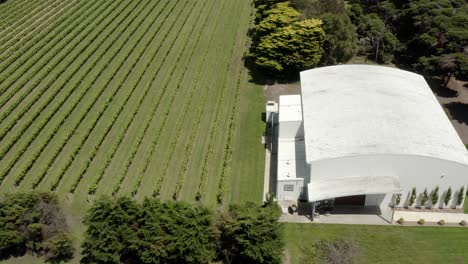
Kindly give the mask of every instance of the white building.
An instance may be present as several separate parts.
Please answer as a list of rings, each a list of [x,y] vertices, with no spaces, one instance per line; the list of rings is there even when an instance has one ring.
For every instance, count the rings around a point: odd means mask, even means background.
[[[417,191],[417,199],[413,206],[419,206],[422,192],[426,189],[430,193],[437,185],[440,189],[438,206],[442,206],[445,191],[451,186],[452,196],[449,206],[455,207],[457,193],[461,186],[468,186],[468,157],[467,150],[423,77],[410,72],[386,67],[359,65],[344,65],[312,69],[301,73],[301,95],[279,96],[279,118],[277,200],[293,200],[302,199],[312,202],[343,197],[354,197],[347,200],[361,205],[394,206],[396,194],[401,194],[401,203],[397,206],[406,206],[413,186]],[[345,205],[347,199],[341,198]]]

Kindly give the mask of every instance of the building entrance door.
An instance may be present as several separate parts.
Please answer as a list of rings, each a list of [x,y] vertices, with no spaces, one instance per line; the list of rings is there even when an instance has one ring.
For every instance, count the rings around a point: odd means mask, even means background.
[[[335,198],[335,205],[350,205],[363,206],[365,205],[365,201],[366,195],[358,195],[354,196],[350,196],[342,197]]]

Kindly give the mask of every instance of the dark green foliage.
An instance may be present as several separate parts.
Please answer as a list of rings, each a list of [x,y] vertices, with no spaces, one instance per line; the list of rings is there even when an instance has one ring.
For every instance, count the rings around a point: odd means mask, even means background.
[[[395,205],[398,206],[400,204],[401,200],[401,194],[397,194],[396,197],[396,201]]]
[[[85,234],[85,239],[82,246],[83,263],[118,263],[134,256],[134,252],[131,251],[131,241],[137,236],[131,227],[136,225],[137,221],[137,217],[140,213],[140,207],[133,201],[127,198],[120,198],[116,201],[106,197],[98,199],[89,211],[84,220],[84,224],[88,227]]]
[[[331,65],[345,63],[351,59],[356,54],[358,46],[357,45],[357,37],[354,25],[351,22],[349,16],[345,13],[340,14],[326,13],[320,16],[323,22],[323,28],[326,34],[324,45],[324,54],[322,60],[325,65]]]
[[[462,204],[464,197],[465,193],[464,192],[464,186],[462,186],[457,194],[457,206],[460,206]]]
[[[220,238],[220,257],[227,263],[281,263],[282,249],[283,245],[282,233],[283,225],[277,221],[281,213],[276,203],[267,203],[262,207],[252,203],[247,203],[244,205],[232,205],[227,213],[223,214],[219,222]]]
[[[57,197],[53,194],[49,193],[43,193],[34,192],[28,193],[7,194],[0,202],[0,258],[7,258],[11,256],[23,255],[28,251],[38,255],[45,256],[46,260],[65,260],[69,259],[73,256],[74,250],[71,240],[69,236],[65,218],[58,205]]]
[[[153,198],[147,198],[141,205],[128,198],[119,198],[115,200],[104,197],[99,199],[89,211],[84,222],[88,227],[83,245],[83,256],[82,263],[210,263],[215,257],[216,239],[212,213],[206,208],[192,206],[183,202],[168,201],[163,203]]]
[[[436,205],[439,200],[439,196],[438,191],[439,193],[439,187],[437,186],[431,193],[431,201],[434,206],[436,206]]]
[[[375,61],[385,63],[389,62],[393,59],[394,53],[397,49],[399,45],[399,41],[398,40],[385,23],[376,13],[366,14],[359,13],[359,9],[355,7],[355,13],[351,14],[354,20],[353,22],[357,28],[357,33],[360,45],[360,53],[366,55],[371,59]]]
[[[409,200],[409,206],[412,206],[414,203],[416,199],[416,188],[414,187],[413,186]]]
[[[359,38],[374,36],[382,39],[384,45],[383,50],[389,56],[378,59],[384,61],[389,58],[395,43],[399,49],[393,51],[397,56],[397,61],[420,72],[443,81],[443,86],[447,85],[449,79],[453,76],[461,79],[466,78],[468,71],[468,32],[466,28],[468,21],[468,5],[466,0],[425,0],[405,1],[395,0],[377,1],[353,0],[350,10],[351,19],[358,29]],[[388,34],[387,29],[398,36],[401,46]],[[364,46],[372,46],[372,41],[363,41]],[[377,21],[376,16],[382,21]]]
[[[293,7],[301,11],[303,18],[309,19],[310,18],[316,18],[326,13],[337,14],[345,14],[346,12],[345,4],[343,0],[290,0]]]
[[[304,19],[308,19],[317,18],[323,20],[323,29],[326,36],[324,44],[323,43],[324,53],[322,59],[322,64],[329,65],[344,63],[348,61],[356,54],[358,45],[356,31],[355,27],[351,22],[343,0],[292,0],[291,5],[302,13],[301,17]]]
[[[445,206],[447,206],[452,197],[452,192],[451,187],[449,187],[444,196],[444,202]]]
[[[424,206],[426,202],[427,202],[429,198],[427,190],[427,189],[428,188],[424,189],[421,199],[421,206]]]

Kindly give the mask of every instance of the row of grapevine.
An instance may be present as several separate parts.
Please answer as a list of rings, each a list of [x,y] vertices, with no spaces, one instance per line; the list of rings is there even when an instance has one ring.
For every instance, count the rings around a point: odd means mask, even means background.
[[[37,43],[43,48],[35,47],[39,50],[35,53],[28,52],[23,55],[26,59],[18,66],[16,75],[8,76],[4,76],[9,78],[14,77],[7,81],[1,83],[0,88],[2,90],[8,89],[0,98],[0,107],[3,107],[6,102],[9,102],[10,98],[15,97],[16,101],[7,111],[7,113],[2,113],[1,120],[9,113],[23,100],[25,96],[31,93],[35,89],[38,82],[45,78],[45,74],[49,73],[46,65],[57,67],[50,63],[55,57],[59,63],[62,57],[56,58],[59,53],[63,53],[67,54],[64,50],[77,34],[73,32],[81,32],[85,28],[84,26],[93,22],[91,14],[99,11],[105,1],[100,1],[96,9],[83,6],[80,11],[75,13],[79,19],[75,20],[71,23],[66,23],[60,26],[62,35],[58,35],[53,41],[48,38],[43,38]],[[83,27],[78,27],[80,23],[84,23]],[[23,69],[19,70],[21,65]],[[38,73],[42,70],[42,74]],[[86,19],[81,19],[82,16]],[[43,42],[48,40],[48,42]]]
[[[94,194],[97,189],[99,183],[109,167],[111,161],[116,153],[118,148],[124,137],[130,125],[132,124],[137,113],[140,111],[141,107],[132,113],[132,122],[129,122],[126,128],[124,133],[121,133],[118,140],[114,144],[112,148],[111,153],[107,159],[106,158],[105,166],[100,169],[96,177],[91,185],[88,190],[88,194]],[[149,127],[150,121],[155,115],[158,103],[155,104],[150,112],[150,114],[145,122],[145,126],[144,128],[138,137],[137,143],[133,145],[133,149],[130,154],[125,166],[124,165],[125,171],[121,174],[125,174],[130,166],[130,160],[135,154],[142,141],[142,139],[146,132]],[[158,66],[158,67],[153,74],[152,81],[147,83],[147,85],[143,88],[144,92],[144,96],[140,99],[139,106],[141,104],[147,95],[150,90],[150,88],[159,71],[159,70],[169,54],[170,53],[166,53],[162,61]],[[145,65],[145,70],[144,74],[148,70],[150,65],[159,53],[159,51],[164,41],[161,41],[150,59]],[[159,26],[154,32],[153,39],[159,31],[169,15],[170,15],[177,5],[173,5],[170,9],[164,9],[165,15],[163,22]],[[167,36],[172,30],[172,28],[177,24],[172,23],[171,27],[167,30],[162,39],[165,40]],[[181,6],[179,13],[175,16],[179,16],[184,9],[188,2],[185,2],[185,4]],[[137,84],[142,80],[143,75],[142,74],[137,83]],[[169,45],[172,46],[173,42]],[[158,99],[160,100],[160,96]]]
[[[63,30],[64,35],[44,45],[42,50],[28,58],[29,60],[27,64],[24,64],[22,70],[17,70],[18,74],[8,82],[3,83],[9,88],[1,98],[0,103],[0,108],[8,101],[8,108],[3,110],[0,120],[2,120],[18,106],[26,96],[35,96],[36,99],[43,94],[45,88],[38,89],[39,82],[47,80],[47,76],[52,69],[56,76],[67,68],[58,66],[64,58],[70,54],[76,54],[78,51],[73,49],[80,46],[83,39],[93,31],[90,27],[94,26],[98,21],[92,20],[101,12],[105,10],[111,3],[103,1],[99,1],[100,5],[96,6],[96,9],[88,9],[84,8],[76,14],[85,18],[76,20]]]
[[[184,157],[180,168],[178,172],[175,190],[172,197],[175,200],[179,198],[179,194],[185,179],[187,172],[187,168],[191,158],[193,154],[193,148],[195,141],[200,129],[202,115],[206,106],[206,100],[207,96],[210,92],[210,90],[214,85],[210,83],[206,84],[201,84],[200,87],[202,87],[201,97],[197,104],[197,108],[195,116],[192,121],[191,127],[187,145],[185,146]],[[227,19],[224,19],[224,24],[218,22],[220,19],[220,12],[219,15],[215,21],[210,21],[216,25],[212,31],[211,37],[208,42],[213,45],[217,45],[214,42],[214,38],[219,28],[223,28],[228,21]],[[209,54],[208,51],[203,58],[202,65],[205,65]],[[224,9],[226,2],[223,2],[223,5],[221,9]],[[217,64],[221,62],[217,57],[216,60]],[[200,73],[197,78],[200,78],[204,74]],[[195,80],[196,83],[200,82],[200,80]],[[205,20],[205,25],[209,21]],[[216,47],[218,51],[220,47]],[[206,50],[214,50],[210,48]],[[213,77],[210,79],[214,79]],[[219,69],[218,67],[215,68]]]
[[[135,173],[137,176],[136,182],[135,182],[131,191],[132,195],[136,195],[142,180],[148,169],[150,164],[151,159],[155,153],[159,140],[163,130],[164,129],[177,94],[181,87],[181,82],[187,74],[191,72],[187,70],[189,65],[188,61],[189,62],[193,63],[192,57],[193,57],[197,43],[199,43],[200,35],[194,42],[194,46],[187,57],[182,56],[185,52],[187,48],[188,41],[184,42],[181,52],[178,52],[175,61],[170,63],[164,61],[165,64],[173,65],[171,70],[167,75],[166,81],[161,84],[163,90],[161,94],[158,98],[156,105],[157,108],[163,98],[165,98],[168,87],[169,81],[176,79],[178,80],[177,84],[175,88],[171,90],[173,92],[168,100],[163,100],[169,102],[167,107],[162,115],[162,121],[158,124],[160,124],[158,130],[154,133],[154,137],[149,147],[149,153],[145,157],[143,164],[139,168],[139,172]],[[181,77],[175,78],[176,70],[180,70],[182,75]],[[182,63],[181,58],[185,58],[187,61],[186,63]],[[181,64],[185,66],[182,68],[176,67]],[[177,36],[181,36],[180,31],[177,34]],[[173,50],[175,45],[171,44]],[[185,20],[184,25],[188,22]],[[182,30],[183,26],[179,29]],[[200,18],[198,16],[197,20]],[[193,31],[193,27],[191,30]]]
[[[144,134],[143,132],[138,139],[138,144],[135,146],[126,162],[125,170],[120,174],[119,180],[114,186],[112,193],[115,194],[118,192],[127,173],[133,161],[138,148],[142,141]],[[167,83],[162,85],[162,94],[158,97],[158,101],[154,105],[151,111],[153,116],[146,121],[145,127],[145,131],[147,130],[151,122],[155,116],[154,115],[167,89]],[[187,49],[188,45],[191,41],[186,40],[182,48],[177,57],[176,62],[172,64],[172,69],[167,80],[171,80],[174,73],[183,55]],[[137,175],[137,180],[131,192],[132,196],[136,195],[138,187],[146,171],[146,169],[149,164],[150,155],[146,159],[143,172]],[[190,52],[188,56],[189,60],[193,57],[196,47],[200,40],[200,34],[195,41],[194,39],[193,47]],[[181,32],[188,20],[188,15],[186,19],[180,28],[177,34],[177,38],[175,38],[170,47],[174,47],[174,43],[178,40],[178,37],[182,36]],[[153,143],[154,146],[156,146],[162,129],[167,119],[165,118],[162,123]],[[195,27],[196,23],[194,23],[190,30],[189,36],[193,34]],[[182,73],[184,75],[187,71],[187,64],[186,64]],[[201,8],[204,10],[207,3],[206,0]],[[202,12],[200,12],[196,19],[197,22],[200,18]],[[174,89],[174,96],[177,91],[180,86]],[[166,56],[161,64],[165,63]],[[179,84],[183,77],[183,76],[179,80]],[[203,29],[206,23],[202,25]]]
[[[111,130],[114,126],[119,116],[121,115],[122,111],[127,104],[130,99],[133,95],[144,73],[143,71],[138,79],[137,83],[131,86],[130,93],[126,96],[124,101],[113,115],[111,118],[112,122],[104,129],[104,133],[101,134],[95,146],[89,154],[89,158],[86,161],[84,166],[78,173],[78,177],[74,179],[72,185],[69,189],[69,192],[74,193],[79,183],[88,169],[90,165],[93,161],[95,156],[101,147],[104,140],[108,135]],[[155,33],[150,40],[145,43],[142,48],[136,51],[132,56],[135,60],[123,79],[123,81],[116,87],[119,91],[128,79],[134,68],[141,59],[145,59],[142,56],[147,49],[148,49],[151,42],[156,35]],[[158,17],[162,10],[160,9],[152,21],[143,33],[138,41],[139,44],[143,38],[149,31],[156,21]],[[158,5],[156,5],[149,9],[148,15],[154,11]],[[131,118],[123,131],[126,131],[130,125],[133,118]],[[117,142],[122,141],[124,133],[123,132]],[[147,92],[146,90],[140,100],[140,104]],[[136,113],[137,108],[131,116],[134,117]]]
[[[232,145],[234,137],[236,125],[237,125],[237,116],[238,118],[237,110],[240,92],[241,78],[241,73],[239,73],[239,77],[238,81],[236,85],[236,90],[235,95],[233,101],[234,101],[229,121],[228,132],[228,136],[225,147],[223,155],[224,159],[222,166],[221,177],[219,182],[217,194],[216,198],[218,203],[223,203],[224,195],[225,197],[226,185],[227,181],[230,174],[231,167],[230,167],[232,159]]]
[[[101,108],[97,113],[97,115],[91,123],[87,122],[86,126],[87,125],[91,125],[86,130],[83,137],[79,141],[79,143],[74,145],[72,153],[68,157],[65,163],[65,165],[60,168],[54,181],[51,188],[54,191],[58,185],[66,172],[72,164],[76,157],[81,151],[84,144],[88,139],[91,133],[94,129],[103,115],[107,108],[109,107],[115,96],[119,90],[115,88],[121,84],[109,86],[114,90],[111,93],[110,97],[108,97],[104,103],[100,104]],[[142,17],[137,16],[133,16],[129,25],[133,26],[132,32],[126,36],[126,39],[122,42],[120,47],[112,52],[112,57],[119,54],[121,50],[125,47],[126,42],[130,39],[138,28],[137,26],[138,22],[132,23],[138,18],[142,19]],[[104,79],[106,84],[102,88],[108,88],[107,84],[111,82],[115,78],[129,56],[129,53],[126,53],[118,64],[115,71],[113,71],[112,75]],[[133,50],[138,43],[139,42],[135,42],[128,50]],[[150,3],[146,3],[143,7],[143,9]],[[108,64],[108,66],[116,66],[113,64]],[[137,12],[140,13],[141,11]]]
[[[23,126],[19,132],[9,134],[14,136],[12,141],[4,145],[0,152],[0,156],[3,157],[10,149],[13,145],[24,133],[24,132],[37,117],[41,112],[37,111],[33,117],[35,118],[29,120],[29,123],[27,123],[27,126]],[[35,137],[39,133],[42,128],[47,122],[56,113],[58,108],[56,108],[48,112],[50,114],[45,116],[45,122],[44,120],[38,128],[37,126],[35,131],[27,134],[29,137],[28,144],[19,149],[21,150],[17,157],[19,157],[26,149],[29,144]],[[0,181],[2,180],[12,167],[17,158],[16,158],[7,166],[2,166],[5,168],[0,174]],[[83,65],[85,61],[84,61],[75,69],[78,70],[82,64]],[[53,93],[50,99],[51,101],[54,96]],[[64,83],[61,87],[61,88],[66,87]],[[43,107],[44,108],[49,104],[44,104]],[[60,106],[64,105],[61,101]],[[68,99],[68,96],[63,97]],[[77,83],[76,87],[80,83]],[[71,77],[73,75],[70,75],[70,79]],[[71,91],[73,90],[75,89],[71,89]],[[64,61],[67,62],[69,61]]]
[[[76,0],[66,0],[64,3],[58,2],[47,6],[47,8],[43,10],[39,13],[33,16],[29,22],[23,27],[19,27],[15,30],[10,32],[0,39],[0,54],[11,53],[16,47],[20,46],[25,43],[35,35],[53,24],[64,11],[73,6],[72,4],[76,4]]]
[[[93,98],[88,106],[84,107],[78,107],[85,95],[89,94],[90,89],[94,83],[111,61],[117,56],[118,52],[114,51],[112,55],[101,68],[94,68],[98,62],[106,53],[111,52],[111,47],[115,44],[118,39],[119,34],[116,34],[115,30],[120,26],[123,21],[128,18],[131,12],[128,12],[120,21],[116,20],[110,20],[114,26],[111,31],[101,36],[103,41],[109,41],[105,46],[101,42],[93,43],[94,49],[88,51],[85,56],[87,60],[94,56],[94,60],[88,63],[85,72],[81,73],[74,86],[82,85],[86,76],[87,78],[92,71],[95,70],[95,75],[92,80],[88,85],[84,85],[86,88],[79,94],[78,99],[71,103],[72,107],[71,109],[67,111],[65,116],[60,123],[63,124],[68,117],[73,113],[76,108],[82,110],[77,114],[79,118],[69,130],[66,130],[67,133],[57,145],[58,146],[48,158],[44,165],[33,181],[33,187],[36,188],[48,172],[49,169],[62,151],[65,148],[66,144],[74,134],[79,125],[84,121],[93,106],[94,106],[105,90],[103,85]],[[124,32],[130,25],[133,20],[131,20],[124,28],[119,31],[119,33]],[[96,53],[100,48],[102,52]],[[122,14],[119,11],[117,15]],[[136,4],[133,8],[137,8]],[[121,49],[124,46],[120,46]]]
[[[39,12],[41,12],[37,10],[43,10],[45,5],[47,5],[49,0],[40,0],[32,2],[24,0],[21,4],[16,3],[8,6],[3,4],[0,14],[5,14],[7,15],[0,20],[0,34],[2,35],[13,28],[20,27],[24,23],[25,23],[27,19],[30,19],[31,15]]]
[[[206,191],[207,179],[209,166],[209,162],[211,159],[214,152],[214,148],[215,144],[214,140],[218,132],[218,124],[220,119],[222,106],[225,104],[226,96],[228,90],[227,83],[228,79],[228,75],[231,70],[231,62],[228,65],[227,71],[225,75],[221,97],[217,102],[215,117],[214,121],[211,125],[211,128],[209,134],[209,142],[207,150],[203,158],[200,180],[197,192],[195,198],[198,201],[202,200],[204,195]],[[231,52],[228,54],[232,54],[233,50],[234,50],[234,46],[232,46]]]
[[[64,100],[59,100],[60,104],[58,108],[53,109],[51,117],[46,119],[46,122],[43,122],[44,126],[50,122],[48,122],[55,114],[65,115],[59,122],[59,124],[55,125],[52,132],[47,137],[46,142],[42,144],[41,148],[32,154],[33,158],[28,161],[27,167],[21,170],[17,177],[16,183],[18,184],[30,169],[37,158],[56,134],[59,129],[81,100],[88,90],[87,89],[81,90],[79,96],[71,96],[68,94],[62,98]],[[99,36],[100,40],[99,44],[108,38],[113,33],[111,31],[104,35],[100,35],[103,31],[111,22],[115,23],[111,16],[108,22],[98,31],[93,32],[94,37],[87,42],[82,49],[78,51],[83,61],[75,66],[75,68],[67,78],[65,81],[64,85],[70,81],[76,72],[82,68],[81,66],[85,65],[100,45],[101,44],[96,45],[95,41]],[[81,82],[81,80],[85,78],[86,74],[85,72],[75,83],[75,85],[70,85],[71,88],[70,93],[76,89]],[[64,108],[60,111],[56,110],[63,106],[66,103],[67,108],[71,106],[71,109],[67,111]],[[70,61],[69,65],[71,65],[77,57],[78,55],[74,57],[67,57]],[[89,65],[91,69],[97,62],[96,60]],[[74,102],[66,102],[70,99],[71,100],[77,98]],[[92,45],[93,49],[86,49]],[[120,13],[116,11],[115,15],[119,15]]]
[[[0,61],[2,61],[0,65],[0,92],[2,92],[13,84],[17,79],[25,74],[27,70],[36,65],[37,62],[51,49],[55,47],[55,44],[61,42],[63,38],[75,34],[71,34],[72,30],[77,30],[71,25],[78,25],[82,22],[83,18],[77,20],[73,19],[84,13],[92,13],[97,8],[105,3],[105,1],[91,2],[83,1],[76,7],[63,14],[57,22],[59,26],[51,28],[51,31],[43,34],[38,34],[30,41],[24,44],[15,53],[8,57],[0,56]],[[34,76],[33,74],[28,77]]]
[[[64,72],[68,70],[67,67],[61,67],[61,71],[54,71],[52,67],[47,67],[47,72],[54,74],[48,78],[48,83],[44,85],[43,91],[48,91],[48,97],[41,94],[42,96],[37,95],[34,99],[28,101],[31,102],[24,107],[20,113],[15,116],[16,118],[7,122],[7,126],[2,128],[0,135],[0,141],[12,129],[14,125],[18,124],[17,120],[20,120],[35,104],[40,110],[32,111],[33,115],[29,117],[28,121],[20,128],[20,132],[10,133],[10,135],[14,135],[21,136],[36,120],[40,114],[44,117],[44,110],[48,107],[54,109],[54,110],[49,111],[51,118],[55,111],[55,110],[60,108],[68,97],[75,89],[67,89],[71,87],[65,85],[66,82],[61,85],[53,85]],[[80,38],[74,40],[75,45],[82,45],[82,49],[76,49],[73,45],[66,49],[64,53],[68,54],[73,51],[75,52],[74,57],[64,57],[65,61],[61,58],[60,62],[65,66],[69,66],[71,64],[64,64],[67,62],[72,62],[81,56],[81,54],[91,42],[82,42],[88,32]],[[8,151],[11,146],[16,143],[17,137],[16,140],[10,140],[8,144],[5,147]],[[57,100],[57,98],[60,92],[64,92],[66,96],[62,96],[63,101]],[[49,105],[52,100],[59,105],[54,108]],[[4,155],[4,151],[0,151],[0,157]],[[53,87],[55,89],[46,89],[49,87]],[[39,82],[34,84],[39,86]],[[96,38],[97,34],[93,37]]]

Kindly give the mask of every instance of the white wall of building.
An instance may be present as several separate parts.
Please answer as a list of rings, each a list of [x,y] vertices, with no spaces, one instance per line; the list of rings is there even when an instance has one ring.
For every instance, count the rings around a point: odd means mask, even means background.
[[[288,121],[284,122],[280,122],[279,129],[279,138],[292,138],[303,137],[303,128],[302,121]]]
[[[304,185],[304,179],[300,178],[296,178],[292,179],[279,179],[277,182],[277,199],[281,201],[292,201],[296,200],[302,196],[303,189]]]
[[[452,199],[449,203],[449,206],[455,207],[457,193],[461,186],[465,186],[465,191],[468,184],[468,166],[460,163],[428,157],[408,155],[389,155],[378,154],[374,155],[360,155],[314,161],[311,166],[311,182],[313,185],[314,180],[323,180],[329,178],[334,178],[364,176],[394,176],[398,178],[402,189],[402,196],[399,206],[403,206],[407,205],[412,187],[416,187],[418,198],[414,206],[420,206],[420,195],[426,187],[429,193],[437,186],[439,186],[439,204],[436,206],[442,206],[443,202],[443,195],[450,186],[452,190]],[[366,204],[377,204],[381,199],[381,206],[385,206],[392,205],[393,195],[386,195],[384,198],[370,195],[368,201],[366,198]],[[365,193],[356,193],[359,194],[367,194]]]

